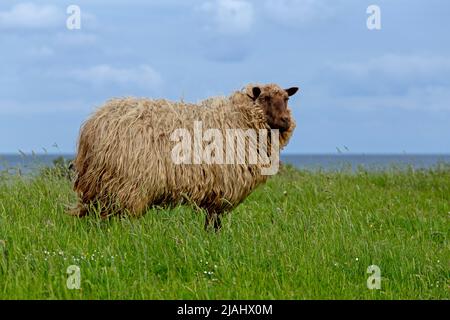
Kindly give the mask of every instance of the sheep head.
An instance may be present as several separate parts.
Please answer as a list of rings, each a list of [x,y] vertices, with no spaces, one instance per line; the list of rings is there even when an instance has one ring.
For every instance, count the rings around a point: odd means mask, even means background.
[[[278,129],[282,133],[291,127],[291,116],[288,105],[289,97],[293,95],[298,91],[298,87],[292,87],[287,89],[283,89],[277,85],[273,84],[266,85],[254,86],[250,89],[251,93],[246,93],[254,102],[257,105],[263,109],[267,120],[267,122],[271,129]]]

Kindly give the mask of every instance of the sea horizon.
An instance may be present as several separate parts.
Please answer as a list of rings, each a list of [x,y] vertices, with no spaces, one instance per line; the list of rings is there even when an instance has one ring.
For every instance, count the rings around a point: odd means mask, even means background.
[[[432,168],[442,164],[450,165],[450,154],[430,153],[357,153],[343,152],[341,153],[281,153],[280,159],[282,164],[290,164],[300,169],[313,170],[321,169],[328,170],[333,170],[348,169],[355,170],[361,167],[370,170],[382,170],[392,168],[403,169],[407,168],[424,169]],[[0,170],[8,170],[18,168],[28,171],[33,171],[37,168],[44,166],[51,166],[54,160],[61,157],[71,161],[75,157],[75,153],[0,153]]]

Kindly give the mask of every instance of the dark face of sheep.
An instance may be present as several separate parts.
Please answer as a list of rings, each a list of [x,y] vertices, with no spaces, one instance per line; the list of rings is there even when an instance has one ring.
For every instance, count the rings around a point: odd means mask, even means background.
[[[293,95],[298,91],[298,87],[293,87],[288,89],[280,90],[270,90],[270,88],[263,88],[263,90],[258,87],[254,87],[252,90],[253,95],[252,99],[260,105],[263,109],[265,113],[267,121],[271,129],[277,129],[283,132],[290,128],[291,122],[290,115],[288,109],[288,103],[289,97]]]

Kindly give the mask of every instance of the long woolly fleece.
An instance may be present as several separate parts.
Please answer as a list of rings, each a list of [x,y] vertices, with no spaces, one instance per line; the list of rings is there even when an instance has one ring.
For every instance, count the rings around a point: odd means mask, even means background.
[[[172,159],[172,150],[176,143],[169,138],[176,129],[185,128],[193,135],[194,121],[201,121],[204,129],[219,129],[225,138],[225,129],[268,129],[263,109],[247,95],[254,85],[248,85],[240,91],[234,92],[230,97],[216,97],[207,99],[196,104],[158,100],[127,98],[110,100],[96,111],[83,125],[80,132],[77,155],[74,164],[76,175],[74,190],[78,193],[80,202],[75,214],[80,216],[89,212],[89,206],[101,204],[101,214],[105,216],[116,213],[126,213],[135,216],[143,214],[148,207],[174,205],[181,203],[191,203],[210,212],[221,213],[232,209],[244,200],[257,186],[266,181],[267,176],[261,175],[261,164],[175,164]],[[291,128],[280,134],[280,147],[286,145],[295,127],[295,122],[291,115]],[[274,84],[259,86],[263,92],[273,95],[283,94],[284,90]],[[257,141],[249,141],[256,146]]]

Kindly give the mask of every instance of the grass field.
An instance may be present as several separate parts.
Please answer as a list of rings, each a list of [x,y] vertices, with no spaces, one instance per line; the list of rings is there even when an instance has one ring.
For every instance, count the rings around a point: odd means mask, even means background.
[[[184,206],[169,210],[151,210],[141,219],[112,218],[109,222],[93,217],[78,219],[64,215],[64,206],[76,202],[68,179],[51,176],[22,177],[4,173],[0,177],[0,299],[283,299],[450,299],[450,245],[450,171],[449,167],[425,171],[391,170],[380,172],[307,172],[285,167],[280,174],[258,189],[241,205],[224,219],[223,229],[218,233],[203,231],[203,216]],[[367,289],[368,265],[379,265],[382,277],[380,290]],[[80,266],[81,289],[69,290],[66,285],[69,265]]]

